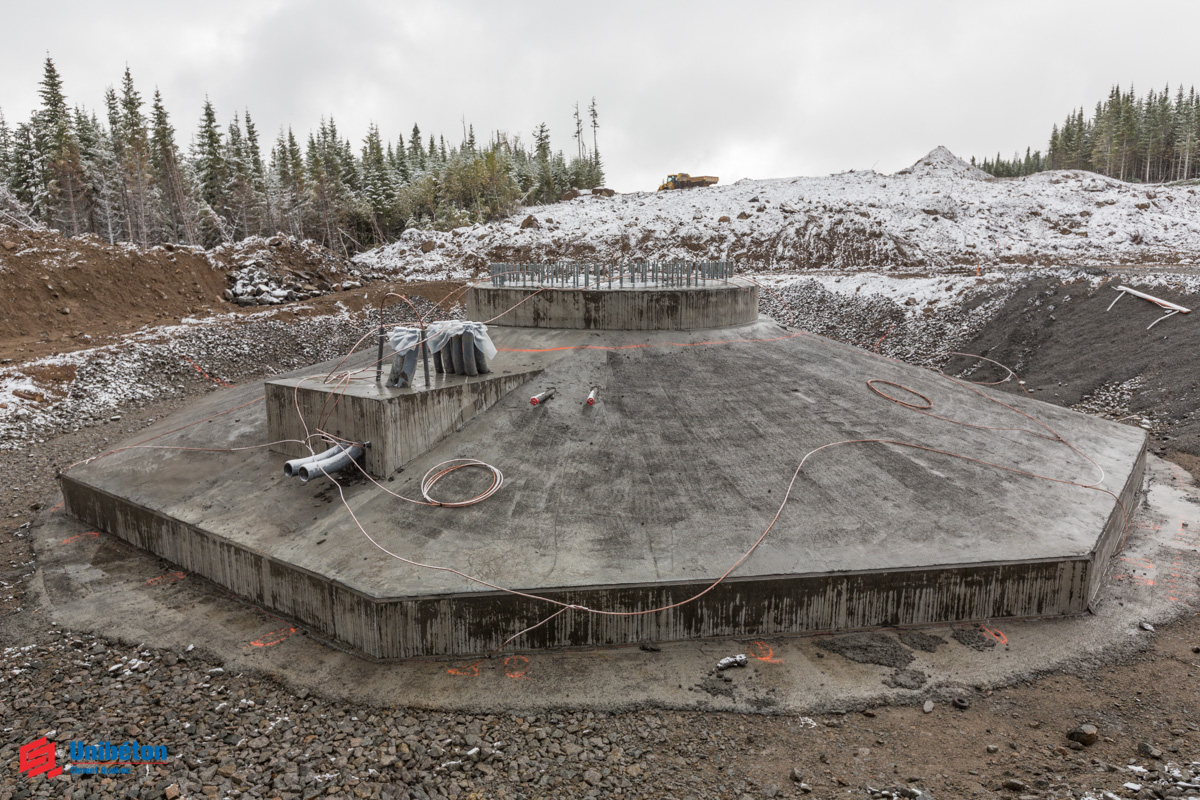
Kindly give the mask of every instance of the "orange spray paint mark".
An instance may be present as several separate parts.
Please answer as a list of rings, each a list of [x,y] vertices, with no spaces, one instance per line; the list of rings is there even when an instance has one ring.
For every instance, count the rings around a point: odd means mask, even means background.
[[[196,363],[186,356],[180,356],[186,361],[203,377],[221,386],[227,387],[231,387],[234,385],[223,381],[210,375],[202,369]]]
[[[756,652],[754,658],[757,660],[769,663],[779,664],[784,663],[782,659],[775,658],[772,647],[764,642],[760,641],[753,641],[753,648]]]
[[[268,647],[277,645],[288,639],[297,631],[293,626],[272,631],[268,633],[256,640],[251,641],[251,645],[257,647]]]
[[[63,540],[59,543],[63,545],[82,539],[98,537],[99,533],[94,531],[81,534]]]
[[[529,663],[529,658],[521,655],[513,655],[505,658],[504,663],[507,677],[513,679],[529,679],[526,674]]]
[[[980,629],[986,634],[1002,645],[1006,645],[1008,642],[1006,635],[997,629],[992,629],[983,625],[979,625]]]
[[[451,667],[447,670],[448,674],[456,676],[466,676],[473,677],[478,676],[479,672],[478,667],[479,662],[475,662],[475,663],[462,668]]]
[[[151,578],[146,581],[146,585],[168,585],[179,581],[186,578],[186,572],[173,572]]]

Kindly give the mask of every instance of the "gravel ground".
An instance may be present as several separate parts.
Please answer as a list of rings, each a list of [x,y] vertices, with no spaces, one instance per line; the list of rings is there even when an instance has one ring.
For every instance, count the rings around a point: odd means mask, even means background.
[[[609,715],[573,708],[529,716],[431,713],[418,708],[352,706],[281,686],[270,675],[228,674],[210,654],[150,650],[134,642],[114,642],[41,624],[22,591],[35,566],[21,527],[53,495],[55,471],[133,433],[216,384],[177,357],[184,352],[211,376],[230,383],[253,380],[267,363],[273,373],[339,353],[361,328],[349,315],[287,322],[267,317],[236,323],[237,336],[215,323],[119,348],[80,369],[85,381],[64,408],[5,440],[18,446],[0,450],[0,520],[0,720],[6,735],[0,742],[0,800],[30,797],[223,797],[312,798],[319,796],[422,798],[589,797],[648,798],[871,797],[892,796],[1052,798],[1198,797],[1200,617],[1192,616],[1148,635],[1148,650],[1115,663],[1047,675],[1024,685],[975,692],[967,706],[896,707],[821,716],[753,716],[645,709]],[[131,741],[168,746],[168,764],[137,766],[136,774],[28,779],[16,773],[17,748],[43,734],[58,743],[58,764],[68,763],[67,741]],[[901,307],[810,292],[796,299],[807,328],[872,347],[891,320],[914,318]],[[960,313],[920,315],[926,336],[898,324],[879,349],[925,363],[947,342],[977,335],[981,305]],[[89,411],[114,375],[139,390]],[[1135,386],[1122,385],[1085,395],[1080,402],[1126,403]],[[854,670],[855,647],[833,647],[825,660]],[[1085,722],[1099,728],[1094,744],[1073,743],[1066,735]]]
[[[574,709],[530,716],[428,713],[419,709],[332,704],[306,691],[293,692],[266,676],[227,673],[217,662],[193,652],[166,652],[107,642],[56,628],[40,629],[33,614],[0,620],[7,647],[0,651],[0,713],[6,732],[0,760],[15,765],[19,746],[44,734],[58,744],[58,766],[70,763],[67,742],[131,741],[168,747],[167,763],[137,766],[134,774],[26,779],[7,768],[0,800],[30,797],[238,797],[521,798],[532,797],[697,798],[893,796],[1066,798],[1200,796],[1195,661],[1189,643],[1198,640],[1195,619],[1161,632],[1138,660],[1078,675],[1056,674],[1022,686],[978,692],[967,702],[818,716],[752,716],[648,709],[613,715]],[[1082,723],[1098,728],[1093,744],[1074,743],[1067,737]]]

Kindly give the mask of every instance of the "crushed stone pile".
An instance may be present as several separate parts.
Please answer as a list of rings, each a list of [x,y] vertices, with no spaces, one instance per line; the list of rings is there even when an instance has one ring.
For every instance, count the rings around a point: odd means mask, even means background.
[[[228,272],[228,286],[223,293],[224,299],[240,306],[273,305],[320,296],[336,291],[358,288],[375,277],[315,242],[289,235],[278,235],[271,237],[253,237],[234,243],[220,245],[205,253],[212,266]]]
[[[948,355],[977,334],[1004,304],[1012,285],[997,275],[979,279],[951,276],[936,278],[903,278],[874,273],[858,273],[841,275],[819,274],[783,277],[760,276],[760,310],[781,323],[922,366],[938,368],[946,362]]]

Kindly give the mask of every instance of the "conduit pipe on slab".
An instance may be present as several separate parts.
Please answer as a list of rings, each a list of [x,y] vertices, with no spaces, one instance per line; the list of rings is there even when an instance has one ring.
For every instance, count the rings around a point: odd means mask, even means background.
[[[301,466],[317,461],[331,458],[337,455],[342,449],[342,445],[336,445],[321,453],[314,454],[301,458],[290,460],[284,464],[284,476],[291,477],[297,475]]]
[[[302,464],[298,471],[301,481],[306,483],[313,478],[323,475],[331,475],[349,466],[353,462],[361,458],[364,452],[364,447],[358,446],[339,445],[336,449],[340,451],[331,457]]]

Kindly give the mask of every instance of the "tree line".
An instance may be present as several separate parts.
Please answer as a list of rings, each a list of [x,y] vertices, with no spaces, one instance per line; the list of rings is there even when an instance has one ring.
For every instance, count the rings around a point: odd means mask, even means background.
[[[995,159],[985,159],[977,166],[996,177],[1013,177],[1051,169],[1075,169],[1095,172],[1125,181],[1149,183],[1162,183],[1200,178],[1200,167],[1196,157],[1200,142],[1200,98],[1193,87],[1185,94],[1181,84],[1173,96],[1168,86],[1160,92],[1149,90],[1144,97],[1138,97],[1132,86],[1126,93],[1114,85],[1106,100],[1097,103],[1092,114],[1086,116],[1083,107],[1071,112],[1061,126],[1053,125],[1046,155],[1027,149],[1023,159],[1018,153],[1006,161],[998,153]]]
[[[583,118],[577,103],[574,112],[576,151],[569,159],[551,147],[549,130],[543,122],[534,130],[531,145],[499,131],[479,142],[472,126],[465,125],[460,143],[448,146],[444,135],[425,135],[415,123],[408,138],[385,139],[373,123],[358,148],[340,132],[331,116],[301,142],[290,127],[279,131],[265,158],[259,132],[248,109],[221,126],[212,103],[206,99],[195,131],[184,151],[157,88],[148,108],[127,67],[118,90],[110,85],[104,97],[104,115],[68,104],[61,76],[49,56],[39,86],[40,105],[27,120],[10,127],[0,110],[0,192],[7,190],[35,220],[71,235],[94,234],[111,243],[212,245],[280,231],[312,239],[346,254],[396,239],[407,227],[444,230],[506,216],[523,204],[555,202],[569,189],[603,186],[604,172],[597,141],[598,113],[594,97]]]

